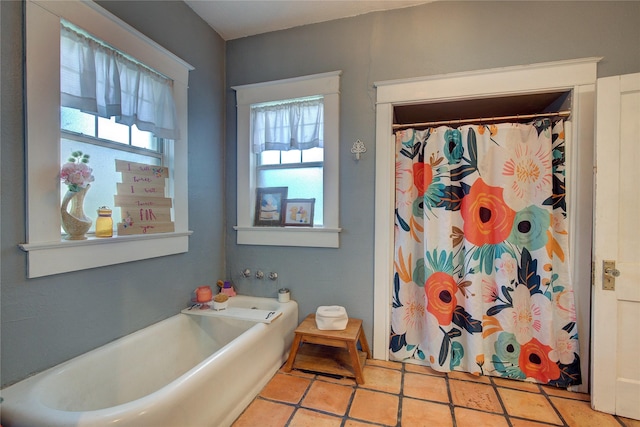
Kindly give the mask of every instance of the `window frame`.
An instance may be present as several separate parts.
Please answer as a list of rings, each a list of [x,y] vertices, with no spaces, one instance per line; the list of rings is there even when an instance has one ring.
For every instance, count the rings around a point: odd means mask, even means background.
[[[187,101],[189,72],[193,67],[96,4],[79,0],[52,2],[44,0],[28,0],[25,5],[26,101],[27,231],[27,243],[18,244],[20,248],[28,253],[27,277],[32,278],[187,252],[189,239],[187,173],[188,140]],[[91,238],[81,241],[62,240],[60,232],[60,180],[56,179],[60,170],[60,44],[50,42],[60,39],[60,21],[61,17],[81,27],[113,46],[172,79],[174,83],[174,95],[181,135],[166,153],[172,178],[168,182],[169,193],[173,199],[175,232],[145,235],[119,236],[108,239]]]
[[[319,247],[339,248],[339,223],[339,91],[341,71],[335,71],[287,79],[232,87],[236,93],[237,115],[237,225],[233,227],[237,232],[237,244],[278,246]],[[255,206],[257,157],[251,148],[250,135],[250,123],[251,105],[268,102],[280,101],[319,95],[324,96],[324,158],[323,162],[324,226],[304,227],[254,227],[252,217]]]

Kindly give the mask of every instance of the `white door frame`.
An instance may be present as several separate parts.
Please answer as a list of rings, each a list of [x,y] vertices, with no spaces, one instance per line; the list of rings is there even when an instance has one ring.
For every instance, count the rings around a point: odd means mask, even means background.
[[[393,277],[395,157],[392,130],[394,105],[442,102],[568,90],[573,90],[572,116],[567,125],[569,191],[567,195],[569,207],[573,207],[577,213],[588,212],[589,218],[570,216],[570,249],[573,259],[572,274],[576,283],[586,284],[586,292],[576,293],[583,378],[588,376],[590,311],[591,255],[591,230],[592,188],[594,96],[598,57],[450,74],[420,78],[377,82],[376,131],[374,291],[373,358],[387,361],[391,319],[391,296]],[[589,150],[575,150],[578,143]],[[583,381],[582,391],[586,391],[586,381]],[[582,259],[586,259],[586,265],[578,263]],[[576,125],[572,131],[571,122]]]

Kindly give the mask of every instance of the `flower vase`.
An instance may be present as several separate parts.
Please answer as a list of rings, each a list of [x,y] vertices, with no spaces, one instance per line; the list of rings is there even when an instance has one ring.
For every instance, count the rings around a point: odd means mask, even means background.
[[[66,240],[84,240],[88,237],[84,236],[92,225],[92,220],[84,214],[84,199],[86,194],[90,187],[88,184],[85,188],[82,188],[78,191],[67,191],[63,198],[61,206],[61,212],[62,226],[67,234]]]

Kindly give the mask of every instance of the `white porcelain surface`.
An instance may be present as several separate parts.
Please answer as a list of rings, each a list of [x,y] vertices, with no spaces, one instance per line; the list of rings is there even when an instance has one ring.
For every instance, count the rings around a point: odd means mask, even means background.
[[[2,391],[2,423],[11,426],[102,426],[115,423],[119,426],[228,426],[240,414],[286,359],[298,321],[298,306],[294,301],[280,305],[276,299],[237,296],[229,299],[229,306],[283,311],[279,319],[270,324],[218,317],[177,315],[143,329],[20,382]]]

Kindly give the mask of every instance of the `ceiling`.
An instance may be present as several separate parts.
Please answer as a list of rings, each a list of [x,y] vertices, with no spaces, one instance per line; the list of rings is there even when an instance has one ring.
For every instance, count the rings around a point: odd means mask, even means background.
[[[365,14],[370,12],[402,8],[431,2],[436,0],[185,0],[185,3],[189,6],[217,32],[223,39],[228,40],[315,23]]]

